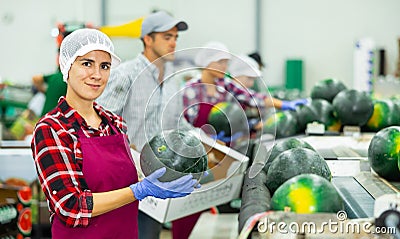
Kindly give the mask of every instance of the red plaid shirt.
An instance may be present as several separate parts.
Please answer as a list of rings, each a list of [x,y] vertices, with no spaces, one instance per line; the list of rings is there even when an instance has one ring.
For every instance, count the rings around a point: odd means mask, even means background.
[[[198,79],[194,78],[186,83],[183,92],[183,102],[185,110],[184,113],[185,118],[191,123],[193,124],[198,116],[199,110],[199,105],[198,103],[202,102],[209,103],[214,105],[220,102],[229,101],[233,101],[234,97],[241,105],[245,110],[246,106],[261,108],[262,109],[266,107],[264,101],[267,97],[267,95],[260,93],[255,92],[250,89],[246,89],[239,84],[230,79],[226,78],[221,78],[215,79],[214,83],[217,87],[217,93],[213,96],[208,96],[206,92],[207,91],[206,86],[207,84],[202,83],[201,78]]]
[[[105,110],[94,102],[94,107],[102,119],[99,129],[95,129],[87,125],[86,121],[75,110],[69,106],[63,96],[58,103],[57,107],[40,119],[36,126],[31,146],[39,180],[43,191],[46,196],[52,220],[55,214],[66,226],[73,227],[85,227],[89,225],[93,207],[93,200],[92,193],[88,187],[82,172],[82,155],[80,143],[77,134],[78,130],[82,129],[86,136],[91,137],[111,135],[111,128],[107,122],[111,122],[117,129],[126,134],[126,125],[122,118],[110,112]]]

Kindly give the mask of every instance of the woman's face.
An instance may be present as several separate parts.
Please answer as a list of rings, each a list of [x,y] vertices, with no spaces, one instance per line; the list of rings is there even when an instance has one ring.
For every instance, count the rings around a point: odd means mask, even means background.
[[[103,92],[109,78],[111,65],[111,58],[110,54],[104,51],[99,50],[95,50],[88,53],[83,56],[77,57],[74,63],[73,63],[69,72],[67,96],[67,99],[74,100],[80,100],[93,101],[100,96],[102,92]]]
[[[228,59],[223,59],[215,62],[211,62],[207,67],[207,71],[208,70],[212,73],[215,78],[223,78],[228,67]]]

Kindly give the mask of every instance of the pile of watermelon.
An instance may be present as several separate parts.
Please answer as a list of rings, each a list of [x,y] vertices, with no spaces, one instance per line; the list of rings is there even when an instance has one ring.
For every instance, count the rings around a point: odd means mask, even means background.
[[[282,210],[291,211],[299,213],[336,212],[343,210],[343,201],[330,181],[332,176],[329,168],[323,157],[308,143],[298,138],[290,138],[279,141],[271,148],[269,156],[267,157],[265,166],[263,170],[266,172],[266,185],[272,195],[271,202],[271,210]]]
[[[277,111],[265,116],[265,119],[262,134],[266,133],[275,135],[277,139],[296,135],[304,132],[308,123],[317,122],[324,125],[326,131],[340,132],[344,125],[361,127],[362,131],[372,132],[376,132],[386,127],[400,125],[400,100],[396,99],[375,99],[369,94],[365,92],[347,88],[344,83],[336,79],[324,79],[316,83],[313,87],[310,96],[311,99],[309,103],[297,106],[296,111],[286,112],[288,111]]]
[[[239,219],[239,226],[244,224],[246,220],[255,214],[270,210],[285,211],[289,211],[299,213],[316,213],[320,212],[335,213],[344,209],[343,200],[331,182],[331,172],[323,157],[308,143],[298,138],[287,138],[279,141],[270,149],[265,159],[265,165],[259,174],[252,178],[246,175],[242,190],[242,204]]]

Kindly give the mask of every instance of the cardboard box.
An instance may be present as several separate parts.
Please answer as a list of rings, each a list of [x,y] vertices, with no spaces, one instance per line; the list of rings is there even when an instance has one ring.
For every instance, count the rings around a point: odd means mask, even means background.
[[[139,209],[161,223],[170,221],[187,216],[200,211],[205,210],[211,207],[223,204],[240,197],[240,194],[245,171],[249,161],[248,157],[224,145],[218,143],[204,134],[194,131],[194,133],[200,138],[208,153],[208,158],[210,173],[208,182],[203,182],[201,188],[196,190],[191,194],[182,198],[167,199],[163,200],[152,197],[147,197],[139,203]],[[140,169],[138,162],[139,155],[136,151],[134,157],[137,168]]]

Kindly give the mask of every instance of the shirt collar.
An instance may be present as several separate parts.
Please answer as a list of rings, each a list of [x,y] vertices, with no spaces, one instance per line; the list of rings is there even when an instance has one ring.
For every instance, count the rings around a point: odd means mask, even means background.
[[[88,127],[85,120],[84,119],[77,111],[68,104],[64,96],[62,96],[59,101],[59,108],[58,106],[59,112],[66,118],[64,118],[66,122],[65,123],[69,122],[72,123],[75,130],[78,130],[80,125],[82,125],[86,127]],[[94,103],[94,108],[97,113],[98,113],[102,120],[102,123],[107,124],[107,122],[112,122],[113,120],[110,116],[104,109],[104,108],[95,102]]]

